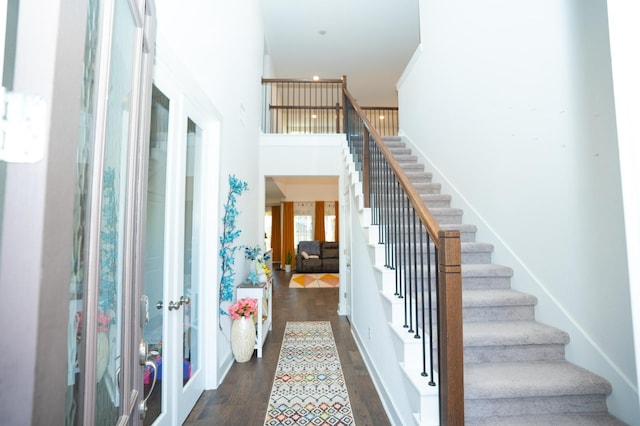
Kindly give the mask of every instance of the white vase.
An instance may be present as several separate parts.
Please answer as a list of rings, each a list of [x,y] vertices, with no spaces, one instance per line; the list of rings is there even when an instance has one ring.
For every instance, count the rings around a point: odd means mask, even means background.
[[[234,320],[231,329],[231,344],[233,353],[236,361],[241,363],[249,361],[252,357],[255,346],[256,336],[256,330],[254,321],[250,318],[242,317]]]
[[[291,272],[291,265],[289,264],[285,264],[285,272]]]

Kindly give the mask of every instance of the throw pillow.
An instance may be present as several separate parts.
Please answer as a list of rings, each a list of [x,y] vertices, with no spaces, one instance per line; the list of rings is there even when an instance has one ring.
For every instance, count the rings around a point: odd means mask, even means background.
[[[310,256],[309,255],[306,251],[302,251],[301,254],[301,256],[305,259],[309,259]]]
[[[317,259],[320,257],[317,255],[308,255],[308,258],[313,259]]]

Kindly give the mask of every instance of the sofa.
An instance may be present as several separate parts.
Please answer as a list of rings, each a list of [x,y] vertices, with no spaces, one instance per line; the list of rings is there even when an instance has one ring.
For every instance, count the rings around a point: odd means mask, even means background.
[[[323,242],[315,240],[313,241],[300,241],[296,253],[295,268],[297,273],[312,273],[335,272],[339,272],[339,246],[338,242]]]

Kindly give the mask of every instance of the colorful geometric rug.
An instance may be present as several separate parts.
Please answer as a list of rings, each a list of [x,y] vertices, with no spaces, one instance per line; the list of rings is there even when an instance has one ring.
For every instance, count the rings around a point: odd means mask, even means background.
[[[320,273],[310,274],[294,273],[290,281],[289,287],[294,288],[328,288],[326,287],[337,288],[339,285],[339,274],[335,273]]]
[[[313,426],[318,425],[355,425],[348,394],[330,323],[326,321],[315,321],[313,322],[287,322],[264,425],[268,426],[305,425]]]

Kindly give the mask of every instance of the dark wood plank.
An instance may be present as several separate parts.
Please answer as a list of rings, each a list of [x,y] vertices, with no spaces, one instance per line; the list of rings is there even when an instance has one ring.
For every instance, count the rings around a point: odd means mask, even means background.
[[[317,289],[289,289],[288,284],[291,274],[274,268],[273,309],[273,329],[269,334],[263,348],[263,358],[257,359],[255,351],[252,359],[246,363],[234,363],[224,381],[217,389],[204,392],[185,421],[184,425],[216,425],[243,426],[263,425],[283,336],[286,321],[330,321],[331,323],[348,390],[356,425],[361,426],[371,425],[382,426],[390,424],[369,374],[352,336],[349,322],[346,317],[338,315],[338,289],[323,288]]]

